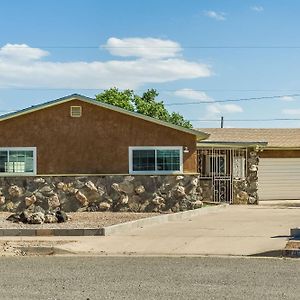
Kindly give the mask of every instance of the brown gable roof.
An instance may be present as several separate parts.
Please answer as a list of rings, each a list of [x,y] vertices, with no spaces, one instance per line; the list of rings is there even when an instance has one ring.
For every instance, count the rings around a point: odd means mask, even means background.
[[[300,148],[300,128],[235,128],[202,128],[201,131],[210,134],[209,138],[204,141],[217,142],[268,142],[267,148]]]

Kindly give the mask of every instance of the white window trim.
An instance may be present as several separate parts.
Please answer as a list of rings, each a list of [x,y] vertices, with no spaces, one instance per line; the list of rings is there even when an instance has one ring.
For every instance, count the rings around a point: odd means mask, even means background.
[[[21,176],[33,176],[37,175],[37,148],[35,147],[2,147],[1,146],[0,151],[33,151],[33,172],[26,172],[22,173],[20,172],[10,173],[0,172],[0,176],[2,177],[7,176],[16,176],[14,177]]]
[[[154,175],[158,174],[162,175],[177,174],[182,174],[183,172],[183,147],[181,146],[130,146],[129,149],[129,174],[148,175],[154,174]],[[180,156],[180,170],[178,171],[161,171],[157,170],[153,171],[133,171],[133,150],[155,150],[155,162],[156,160],[156,150],[179,150]],[[156,163],[155,166],[156,168]]]

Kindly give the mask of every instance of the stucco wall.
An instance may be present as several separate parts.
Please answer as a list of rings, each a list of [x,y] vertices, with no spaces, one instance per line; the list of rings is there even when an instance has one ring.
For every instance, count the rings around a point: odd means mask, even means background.
[[[184,166],[184,172],[196,173],[196,136],[147,121],[77,100],[74,100],[0,122],[0,147],[37,147],[37,174],[127,174],[129,169],[128,162],[128,146],[185,146],[189,148],[189,153],[183,154]],[[82,105],[82,117],[78,118],[70,117],[70,105]]]

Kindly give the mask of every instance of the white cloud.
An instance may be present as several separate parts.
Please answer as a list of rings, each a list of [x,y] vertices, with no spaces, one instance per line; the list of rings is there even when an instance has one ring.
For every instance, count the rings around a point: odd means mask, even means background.
[[[234,104],[226,104],[212,103],[214,104],[209,104],[206,108],[206,109],[208,116],[209,117],[213,117],[226,113],[238,113],[243,112],[243,110],[241,106]]]
[[[284,109],[282,112],[283,114],[290,115],[300,115],[300,109]]]
[[[210,10],[211,11],[205,11],[204,14],[208,17],[214,19],[218,21],[225,21],[226,19],[226,14],[223,12],[218,12]]]
[[[185,89],[181,89],[174,92],[174,95],[183,98],[194,100],[198,100],[200,102],[199,103],[208,101],[212,103],[206,106],[206,110],[205,119],[208,119],[217,117],[227,113],[239,113],[243,112],[243,108],[241,106],[234,104],[228,103],[230,104],[223,104],[216,102],[214,102],[215,100],[207,95],[205,92],[186,88]]]
[[[221,105],[222,109],[221,110],[225,111],[223,112],[234,113],[239,112],[243,112],[243,110],[241,106],[234,104],[224,104],[226,105]]]
[[[0,48],[0,87],[11,87],[66,88],[76,88],[74,89],[87,88],[97,89],[115,86],[122,89],[127,88],[134,89],[146,83],[160,83],[178,80],[204,77],[208,77],[212,75],[210,66],[196,62],[184,60],[183,58],[173,57],[179,52],[172,47],[169,54],[159,52],[150,58],[147,53],[141,54],[138,58],[88,62],[84,61],[63,62],[55,61],[44,61],[43,57],[50,54],[48,52],[37,48],[32,48],[25,44],[19,45],[14,45],[8,44]]]
[[[169,40],[165,40],[153,38],[128,38],[120,39],[113,37],[108,39],[106,44],[101,47],[106,49],[113,55],[124,57],[138,57],[150,59],[169,58],[178,56],[182,50],[181,46],[176,42]]]
[[[252,10],[258,12],[259,12],[259,13],[264,11],[264,8],[263,7],[259,5],[254,5],[256,6],[252,6],[251,9]]]
[[[0,49],[0,60],[12,60],[25,61],[38,60],[50,54],[48,52],[38,48],[32,48],[25,44],[7,44],[1,48]]]
[[[181,89],[174,92],[175,96],[177,96],[183,98],[194,100],[198,100],[199,102],[206,101],[212,101],[213,103],[213,99],[209,97],[206,93],[202,91],[197,91],[192,89],[184,88],[186,89]]]
[[[279,99],[286,102],[290,102],[295,101],[295,98],[291,96],[284,96],[280,98]]]

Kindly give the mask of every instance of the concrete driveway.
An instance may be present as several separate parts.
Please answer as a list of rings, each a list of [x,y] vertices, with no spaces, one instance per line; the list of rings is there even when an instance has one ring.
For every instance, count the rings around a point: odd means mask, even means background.
[[[124,254],[147,255],[251,255],[270,251],[283,249],[289,234],[290,228],[300,226],[300,208],[296,207],[268,206],[263,206],[229,206],[228,208],[206,215],[198,216],[182,221],[172,221],[165,224],[148,226],[144,228],[136,229],[129,233],[116,236],[96,237],[76,237],[77,241],[60,246],[61,248],[79,253],[117,255]]]

